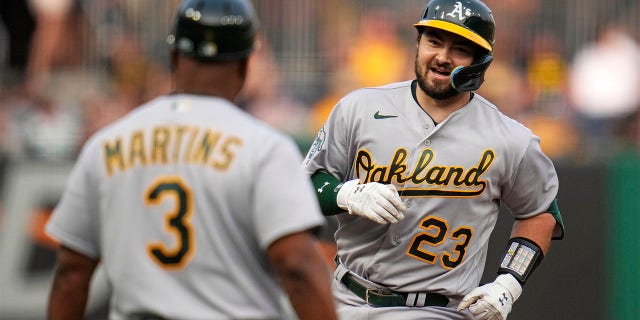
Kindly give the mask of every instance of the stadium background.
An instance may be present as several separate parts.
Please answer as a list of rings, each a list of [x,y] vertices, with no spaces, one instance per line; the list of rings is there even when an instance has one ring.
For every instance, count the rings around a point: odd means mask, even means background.
[[[600,33],[612,26],[624,31],[637,50],[640,32],[640,3],[636,0],[486,0],[496,16],[497,33],[495,58],[480,93],[494,101],[505,113],[529,126],[542,140],[542,146],[556,163],[561,183],[559,198],[567,227],[566,239],[554,243],[550,253],[526,288],[509,319],[637,319],[640,314],[640,231],[640,126],[638,96],[640,85],[621,94],[637,104],[623,110],[603,102],[598,116],[586,113],[573,92],[593,91],[621,79],[620,87],[638,80],[622,78],[625,70],[640,76],[640,69],[620,48],[612,61],[601,59],[605,72],[587,75],[597,80],[594,87],[580,87],[572,77],[576,57],[589,46],[597,43]],[[170,90],[165,40],[178,0],[71,0],[69,7],[51,5],[68,0],[50,0],[31,17],[38,27],[23,19],[17,26],[8,23],[21,0],[1,1],[0,55],[0,319],[43,319],[54,257],[53,244],[40,229],[59,196],[80,145],[88,135],[154,95]],[[252,61],[253,74],[238,102],[250,112],[296,138],[303,152],[338,97],[355,88],[412,78],[415,32],[411,24],[418,19],[426,2],[422,0],[254,0],[262,25],[261,48]],[[503,213],[493,237],[486,269],[487,278],[492,276],[511,222],[507,211]],[[88,319],[104,319],[108,291],[101,274],[97,273]],[[16,52],[16,34],[31,34],[31,38],[17,36],[18,43],[30,41],[31,52]],[[330,228],[325,235],[330,242]]]

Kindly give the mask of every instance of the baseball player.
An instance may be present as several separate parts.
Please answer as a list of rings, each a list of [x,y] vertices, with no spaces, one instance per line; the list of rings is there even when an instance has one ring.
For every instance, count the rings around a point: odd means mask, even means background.
[[[563,237],[564,229],[557,203],[558,181],[553,164],[541,151],[538,138],[522,125],[502,114],[497,107],[476,93],[492,60],[494,37],[494,20],[490,9],[478,0],[433,0],[428,3],[421,19],[414,25],[418,32],[416,48],[415,80],[356,90],[342,98],[333,109],[306,156],[304,167],[313,180],[324,215],[337,215],[339,225],[335,235],[337,250],[333,289],[340,317],[344,319],[506,319],[527,280],[549,249],[551,239]],[[479,286],[485,262],[489,238],[497,220],[500,203],[507,205],[516,219],[502,260],[496,266],[498,274],[494,282]]]
[[[283,287],[299,319],[337,319],[330,285],[331,275],[317,247],[313,232],[325,223],[310,182],[299,164],[303,159],[293,141],[250,116],[232,103],[245,81],[249,57],[255,46],[254,40],[258,21],[250,0],[185,0],[178,11],[171,55],[175,92],[152,100],[94,135],[84,146],[68,182],[68,186],[46,229],[62,243],[48,308],[48,319],[82,319],[91,275],[101,261],[112,289],[109,319],[286,319],[290,312],[282,303]]]

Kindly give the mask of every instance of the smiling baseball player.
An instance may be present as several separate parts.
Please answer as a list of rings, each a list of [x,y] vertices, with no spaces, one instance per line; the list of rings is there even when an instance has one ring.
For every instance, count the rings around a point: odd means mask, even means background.
[[[418,34],[416,47],[415,80],[356,90],[341,99],[334,108],[307,154],[304,166],[315,184],[324,215],[337,215],[339,226],[335,234],[338,249],[333,287],[341,319],[506,319],[524,284],[548,250],[553,237],[562,238],[564,229],[556,201],[558,181],[553,164],[541,151],[538,138],[524,126],[502,114],[497,107],[476,93],[493,58],[494,20],[490,9],[478,0],[455,1],[433,0],[427,4],[422,18],[415,24]],[[501,202],[509,208],[516,219],[502,261],[497,262],[498,275],[494,282],[479,286],[490,236],[497,220]]]

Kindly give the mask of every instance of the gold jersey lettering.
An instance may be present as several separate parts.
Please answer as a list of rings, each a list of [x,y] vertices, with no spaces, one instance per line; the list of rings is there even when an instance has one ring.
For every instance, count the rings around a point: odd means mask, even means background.
[[[189,134],[188,142],[187,145],[187,149],[184,154],[184,159],[182,159],[186,162],[192,162],[192,150],[194,146],[198,131],[196,128],[188,128]]]
[[[111,143],[107,142],[104,145],[104,152],[106,168],[107,173],[110,177],[117,169],[121,170],[125,170],[125,163],[121,143],[121,138],[117,138],[116,140]]]
[[[168,151],[170,139],[170,129],[166,127],[159,127],[154,129],[152,134],[153,138],[152,140],[151,163],[154,164],[168,164]]]
[[[235,149],[241,145],[242,145],[242,141],[238,138],[233,136],[226,139],[223,143],[221,152],[222,156],[222,160],[216,161],[214,159],[213,166],[217,169],[222,170],[226,170],[235,157]]]
[[[192,158],[193,162],[202,164],[206,164],[212,150],[215,146],[220,136],[220,132],[211,132],[210,130],[206,130],[203,134],[198,145],[198,147],[194,150],[194,154]]]
[[[109,176],[132,168],[150,165],[156,165],[176,163],[187,163],[203,165],[208,165],[217,170],[226,170],[236,157],[238,148],[242,145],[242,141],[238,136],[226,135],[222,132],[206,128],[179,126],[159,126],[145,131],[139,130],[130,133],[128,137],[119,136],[110,141],[104,141],[103,146],[103,153],[106,171]]]
[[[359,178],[364,177],[364,182],[377,182],[389,184],[394,183],[402,185],[409,181],[415,186],[406,188],[399,188],[399,192],[406,197],[424,197],[429,196],[452,197],[461,197],[476,196],[482,193],[486,186],[486,182],[480,178],[488,170],[495,158],[494,150],[488,149],[483,152],[476,166],[466,169],[460,166],[444,166],[432,164],[435,158],[433,150],[427,148],[422,150],[414,167],[410,170],[406,162],[408,158],[408,151],[403,148],[396,150],[391,161],[388,165],[378,165],[368,150],[364,149],[359,150],[356,156],[355,163],[356,176]]]
[[[142,131],[137,131],[132,134],[130,142],[129,155],[129,166],[131,167],[137,164],[146,165],[146,160],[144,139],[144,135]]]
[[[178,161],[182,144],[182,142],[185,132],[188,131],[188,128],[183,126],[179,126],[175,128],[175,144],[174,144],[172,160],[174,163]]]

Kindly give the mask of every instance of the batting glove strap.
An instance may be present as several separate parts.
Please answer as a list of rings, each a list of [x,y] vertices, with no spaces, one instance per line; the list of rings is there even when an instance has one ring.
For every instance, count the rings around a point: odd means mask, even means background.
[[[518,299],[522,292],[522,287],[516,278],[510,274],[502,274],[497,277],[495,281],[474,289],[470,293],[466,295],[458,306],[458,310],[462,310],[468,308],[475,320],[505,320],[512,309],[513,303]]]
[[[358,178],[344,183],[338,192],[336,200],[339,207],[348,211],[349,214],[365,217],[380,224],[395,223],[404,218],[403,211],[406,210],[406,206],[402,201],[394,185],[388,185],[375,182],[360,184]]]

